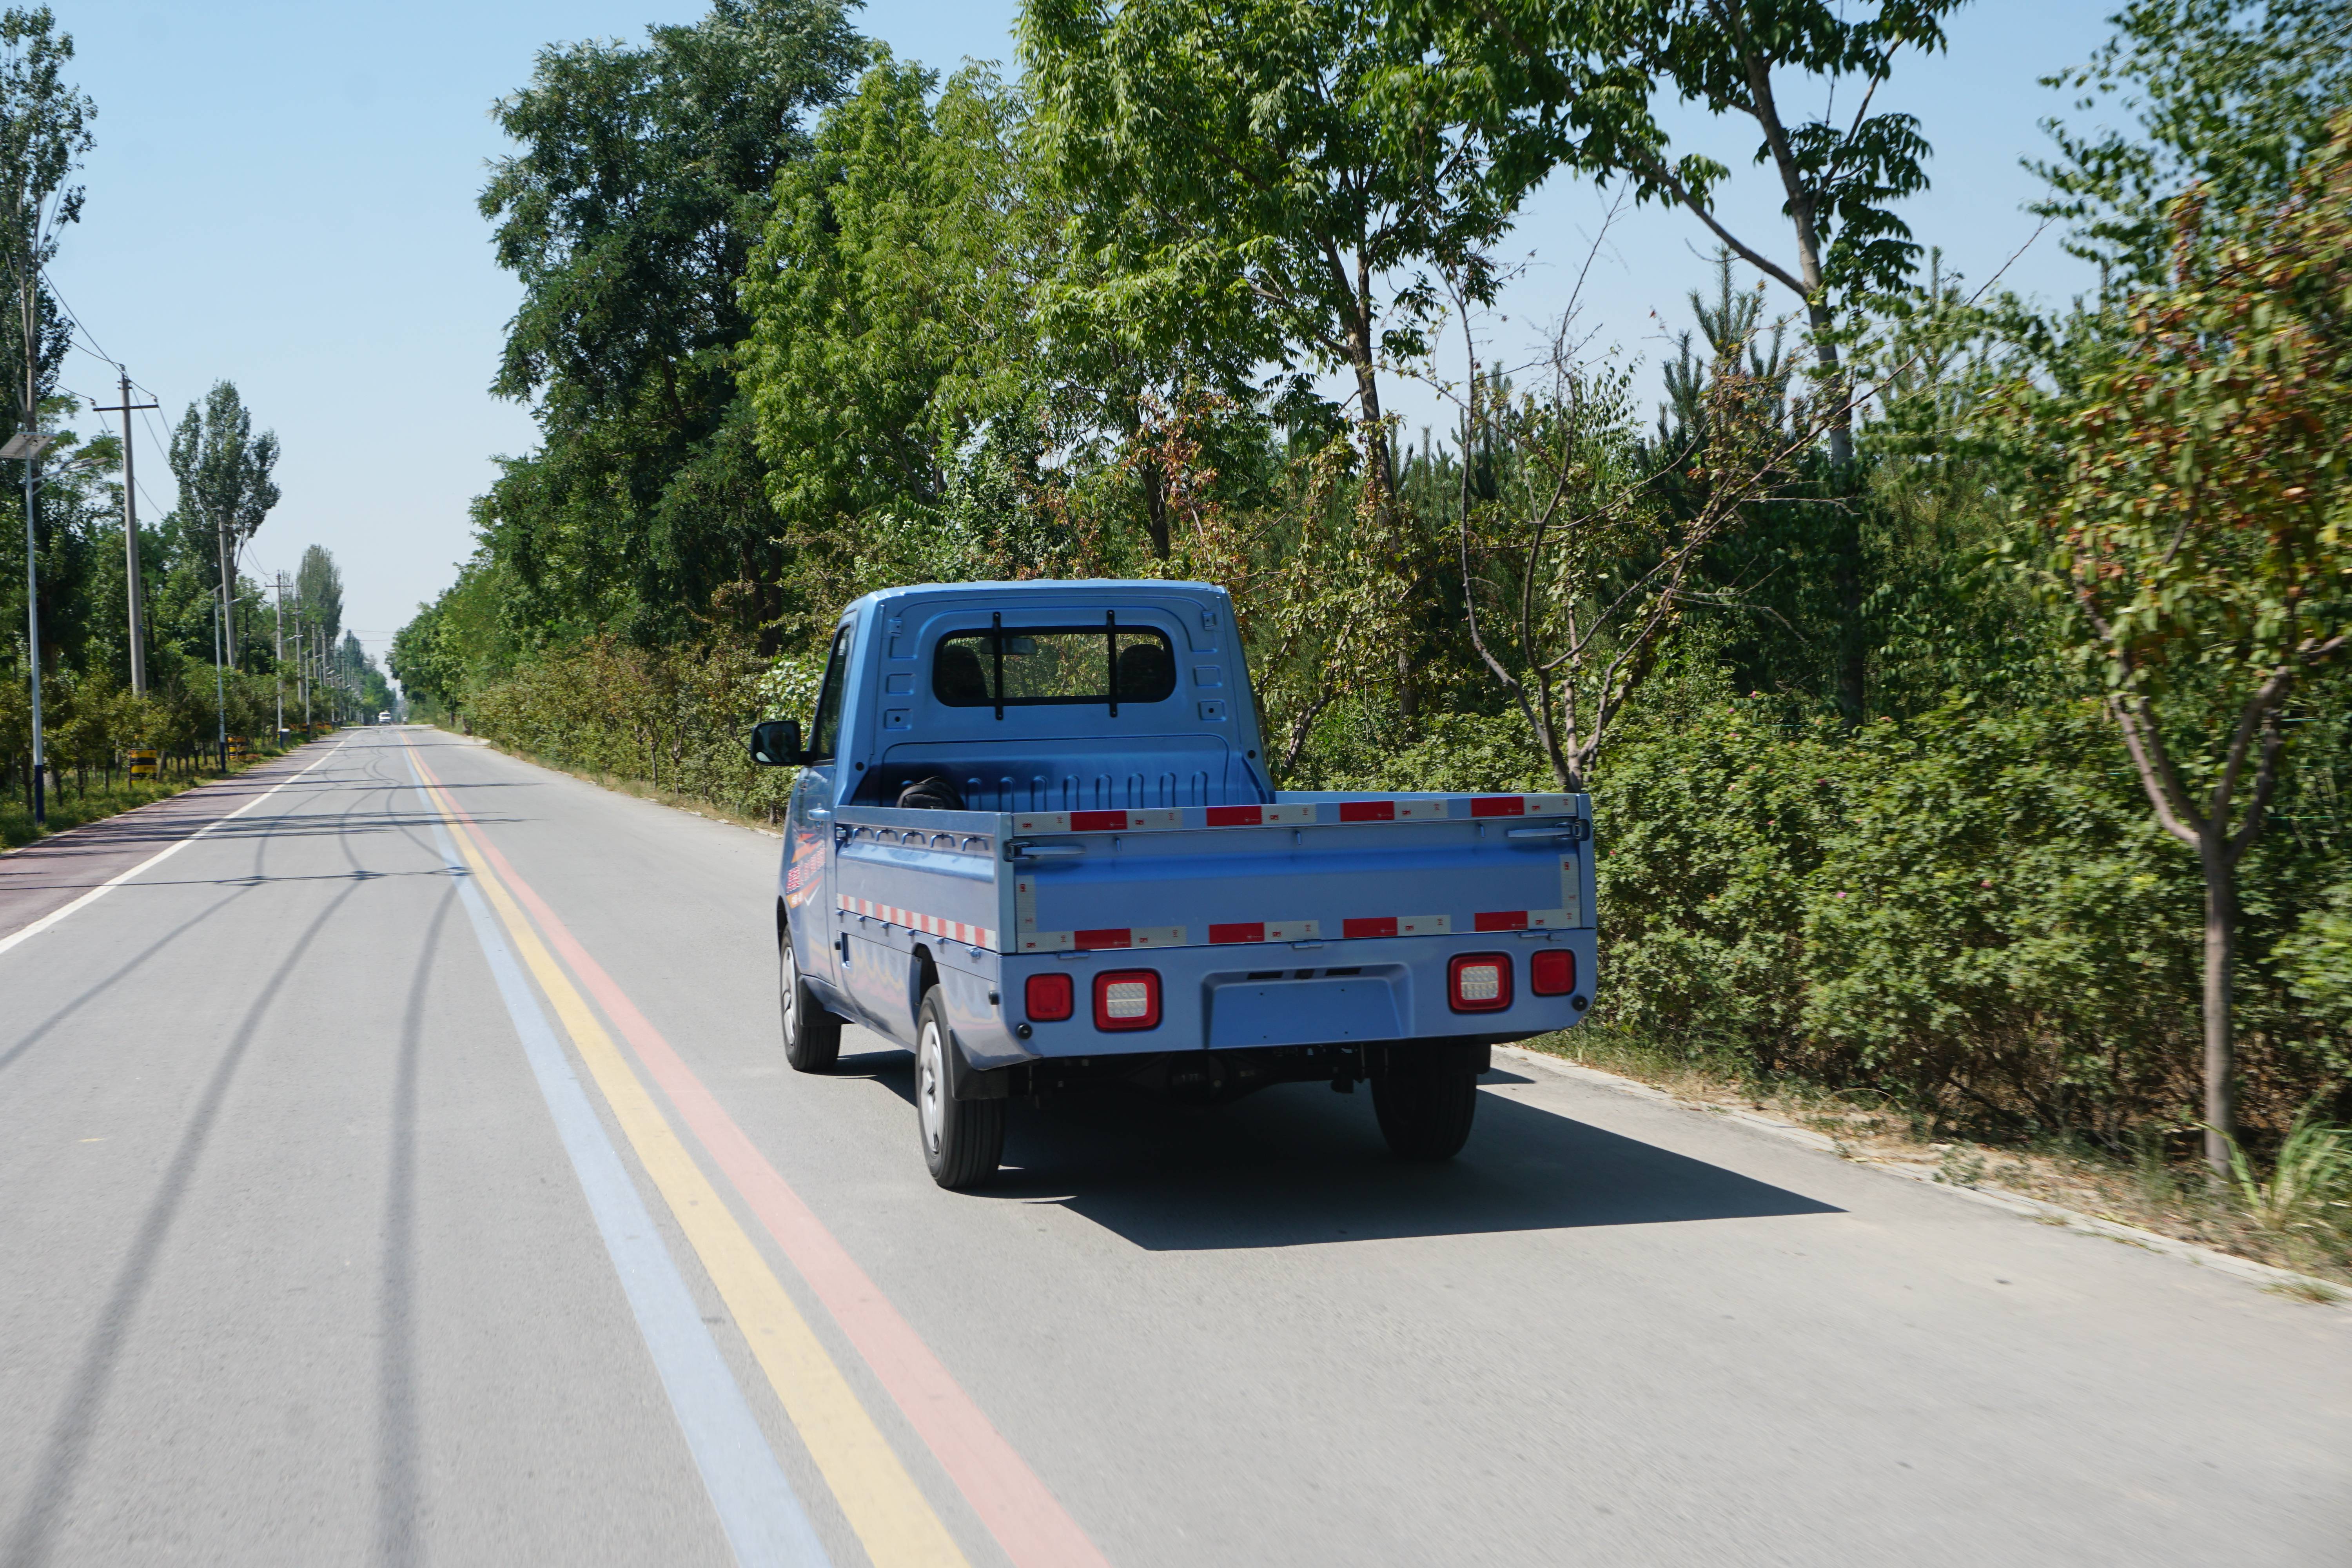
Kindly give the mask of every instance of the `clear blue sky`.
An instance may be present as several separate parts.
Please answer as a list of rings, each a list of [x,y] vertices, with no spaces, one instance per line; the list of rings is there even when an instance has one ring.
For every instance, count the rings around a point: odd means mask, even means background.
[[[471,547],[467,505],[493,479],[492,456],[528,449],[534,431],[524,411],[486,393],[517,289],[495,266],[475,203],[488,161],[508,150],[486,113],[493,100],[527,81],[539,47],[584,37],[640,37],[646,24],[699,15],[699,0],[407,0],[404,4],[206,0],[205,5],[65,2],[57,12],[78,46],[73,75],[99,104],[83,222],[67,232],[53,278],[93,339],[165,405],[144,426],[139,458],[142,510],[173,500],[159,437],[217,377],[235,380],[260,422],[281,437],[283,500],[253,544],[250,571],[291,570],[307,543],[331,548],[346,577],[346,620],[379,656],[397,626],[448,582]],[[1956,16],[1949,56],[1914,62],[1884,96],[1920,115],[1935,149],[1935,188],[1908,215],[1922,239],[1944,247],[1954,268],[1981,280],[2021,246],[2034,226],[2019,210],[2035,188],[2017,162],[2043,145],[2035,122],[2062,105],[2033,79],[2084,58],[2105,34],[2105,5],[1985,0]],[[1583,322],[1654,367],[1669,331],[1687,325],[1684,292],[1705,280],[1706,237],[1688,218],[1654,210],[1620,219],[1585,284]],[[1532,259],[1491,330],[1504,356],[1525,352],[1564,303],[1606,208],[1592,190],[1563,180],[1539,194],[1510,249]],[[875,0],[860,25],[903,57],[950,68],[964,57],[1011,61],[1012,0]],[[1788,249],[1765,172],[1746,165],[1754,141],[1693,120],[1675,132],[1736,168],[1738,226]],[[2007,280],[2053,299],[2082,289],[2088,280],[2049,235],[2015,265]],[[77,353],[66,372],[68,388],[112,400],[111,367]],[[1443,418],[1434,398],[1405,393],[1398,401],[1411,424]]]

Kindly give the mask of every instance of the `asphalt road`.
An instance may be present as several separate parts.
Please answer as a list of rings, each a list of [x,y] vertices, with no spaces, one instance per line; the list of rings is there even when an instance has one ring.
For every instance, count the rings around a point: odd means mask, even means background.
[[[1212,1113],[1113,1096],[1014,1108],[1002,1182],[977,1195],[940,1193],[923,1173],[906,1056],[854,1035],[836,1077],[792,1075],[776,1041],[772,909],[776,840],[598,790],[428,731],[349,731],[200,800],[6,861],[0,885],[0,1564],[191,1563],[1192,1564],[1678,1563],[2352,1563],[2352,1311],[2291,1301],[2188,1263],[2021,1220],[1724,1121],[1520,1065],[1490,1079],[1470,1149],[1447,1168],[1402,1167],[1385,1155],[1367,1098],[1293,1085]],[[183,847],[85,904],[71,900],[170,843]]]

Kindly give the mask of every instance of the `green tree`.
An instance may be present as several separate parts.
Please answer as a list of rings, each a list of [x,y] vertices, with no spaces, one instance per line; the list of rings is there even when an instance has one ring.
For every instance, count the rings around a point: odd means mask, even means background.
[[[1030,289],[1049,261],[1055,216],[1033,205],[1037,184],[1020,153],[1024,108],[984,69],[959,72],[933,105],[934,72],[883,58],[821,122],[809,157],[788,167],[778,181],[774,211],[743,289],[753,321],[744,359],[774,506],[794,537],[811,542],[842,520],[881,511],[937,518],[947,502],[955,457],[985,419],[1035,401],[1045,379],[1030,320]]]
[[[2162,286],[2174,230],[2165,210],[2174,195],[2196,184],[2207,191],[2206,231],[2210,237],[2241,213],[2263,213],[2287,196],[2294,174],[2328,136],[2328,119],[2352,100],[2352,21],[2342,0],[2134,0],[2112,19],[2116,34],[2081,68],[2044,79],[2042,85],[2082,91],[2076,110],[2124,110],[2137,122],[2135,131],[2110,125],[2080,131],[2053,119],[2043,123],[2058,147],[2055,159],[2028,163],[2052,185],[2052,195],[2032,210],[2076,225],[2066,248],[2105,269],[2119,286]]]
[[[1828,428],[1832,460],[1843,465],[1854,452],[1840,362],[1838,315],[1846,309],[1906,285],[1920,250],[1891,204],[1926,189],[1928,146],[1913,115],[1873,109],[1904,50],[1941,51],[1944,18],[1961,0],[1882,0],[1850,9],[1814,0],[1609,0],[1578,7],[1520,0],[1465,9],[1426,0],[1409,6],[1458,80],[1457,93],[1491,105],[1507,154],[1501,166],[1519,178],[1561,164],[1602,180],[1625,179],[1637,200],[1685,206],[1724,246],[1803,300],[1831,417]],[[1774,245],[1733,232],[1717,200],[1730,171],[1701,153],[1674,154],[1656,111],[1664,96],[1752,121],[1760,137],[1754,163],[1771,167],[1790,226],[1794,258],[1776,260]],[[1807,118],[1791,100],[1818,94],[1825,108]],[[1855,100],[1851,113],[1832,110],[1842,87]]]
[[[1439,586],[1448,556],[1443,532],[1401,505],[1396,441],[1381,384],[1391,366],[1426,360],[1442,310],[1490,303],[1498,281],[1490,249],[1506,229],[1519,190],[1500,175],[1468,104],[1378,0],[1132,0],[1110,9],[1082,0],[1036,0],[1024,11],[1022,43],[1044,142],[1065,188],[1084,194],[1071,240],[1102,272],[1093,290],[1108,310],[1184,322],[1188,338],[1238,360],[1269,362],[1286,375],[1276,411],[1298,430],[1328,425],[1309,373],[1336,371],[1349,378],[1367,497],[1346,538],[1389,578],[1350,632],[1381,664],[1392,665],[1399,710],[1408,728],[1417,722]]]
[[[331,552],[324,546],[313,544],[306,547],[294,575],[297,598],[301,618],[332,640],[341,633],[344,584]]]
[[[57,31],[48,7],[9,7],[0,14],[0,185],[7,204],[5,257],[15,309],[0,343],[5,349],[17,427],[30,423],[42,399],[49,395],[71,333],[41,279],[42,268],[55,257],[59,227],[78,220],[84,191],[67,183],[94,141],[87,123],[97,115],[93,101],[65,82],[61,72],[74,52],[71,37]]]
[[[2020,501],[2043,542],[2039,567],[2063,601],[2077,651],[2099,679],[2158,824],[2196,852],[2205,888],[2203,1008],[2206,1158],[2225,1173],[2235,1121],[2231,987],[2239,921],[2238,866],[2263,829],[2289,752],[2284,721],[2300,685],[2352,643],[2352,114],[2279,205],[2231,216],[2223,244],[2208,239],[2207,196],[2194,191],[2172,207],[2174,269],[2168,286],[2137,297],[2123,331],[2077,388],[2053,394],[2021,384],[2010,396],[2011,419],[2053,458],[2042,485]]]
[[[272,476],[279,447],[273,431],[254,435],[251,416],[233,383],[224,380],[215,384],[202,405],[191,405],[172,437],[168,458],[179,486],[179,552],[184,561],[210,569],[208,575],[217,582],[227,622],[222,628],[227,664],[237,660],[235,577],[236,554],[254,535],[281,496]]]
[[[1075,242],[1106,264],[1105,291],[1131,309],[1181,313],[1193,331],[1296,373],[1310,366],[1349,375],[1376,491],[1384,503],[1396,490],[1380,384],[1384,366],[1425,358],[1445,279],[1470,302],[1490,301],[1496,281],[1487,247],[1505,231],[1515,193],[1501,189],[1468,115],[1423,68],[1422,51],[1386,26],[1382,8],[1361,0],[1139,0],[1105,9],[1082,0],[1035,0],[1024,12],[1021,38],[1045,145],[1066,188],[1086,193]],[[1400,94],[1412,99],[1412,115],[1388,111]]]
[[[680,635],[718,603],[728,624],[756,632],[780,613],[778,528],[765,500],[732,355],[751,325],[737,291],[782,170],[807,151],[806,113],[835,98],[863,56],[840,0],[719,0],[698,22],[651,28],[644,47],[596,41],[542,51],[530,86],[498,105],[497,121],[523,150],[495,163],[479,207],[496,225],[496,256],[524,285],[493,391],[533,405],[543,435],[539,454],[511,460],[477,515],[494,549],[514,568],[521,614],[539,627],[580,630],[617,619],[646,637]]]

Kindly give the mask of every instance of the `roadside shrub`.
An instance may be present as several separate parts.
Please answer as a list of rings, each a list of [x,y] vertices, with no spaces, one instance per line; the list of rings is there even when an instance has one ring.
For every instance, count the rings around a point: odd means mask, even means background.
[[[744,750],[748,731],[760,719],[796,712],[807,722],[807,700],[793,708],[776,705],[798,694],[788,679],[782,690],[769,662],[730,647],[649,651],[602,637],[523,658],[506,677],[477,692],[466,710],[474,731],[503,745],[556,766],[638,781],[755,819],[777,821],[788,799],[793,770],[754,766]]]
[[[1647,734],[1610,755],[1596,787],[1602,951],[1598,1015],[1691,1055],[1729,1057],[1759,1074],[1794,1073],[1840,1087],[1874,1087],[1988,1132],[2074,1131],[2117,1142],[2136,1125],[2183,1131],[2194,1126],[2201,891],[2193,858],[2158,833],[2112,730],[2092,703],[1990,715],[1957,703],[1904,726],[1883,722],[1849,736],[1832,723],[1787,726],[1764,703],[1730,704],[1683,718],[1673,734]],[[2296,858],[2283,842],[2278,854],[2250,857],[2247,929],[2238,984],[2250,1122],[2277,1128],[2343,1072],[2339,1037],[2293,993],[2327,984],[2333,927],[2305,920],[2292,951],[2254,910],[2298,910]]]

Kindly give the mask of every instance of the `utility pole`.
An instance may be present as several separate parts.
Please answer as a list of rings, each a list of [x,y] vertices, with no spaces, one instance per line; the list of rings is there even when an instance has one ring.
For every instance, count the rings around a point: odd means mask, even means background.
[[[98,412],[121,412],[123,422],[123,502],[130,667],[133,695],[144,697],[147,686],[143,635],[143,584],[137,527],[131,412],[160,407],[156,402],[135,405],[131,401],[131,384],[125,367],[118,363],[121,405],[94,409]]]
[[[216,617],[216,690],[220,766],[225,773],[228,765],[226,730],[225,665],[220,652],[225,646],[229,658],[235,658],[234,627],[230,625],[232,565],[227,517],[224,514],[216,514],[216,535],[220,563],[220,591],[219,612]]]
[[[310,727],[312,721],[310,701],[310,661],[309,656],[309,633],[302,624],[302,612],[298,608],[296,633],[298,647],[298,671],[307,740],[310,735]]]
[[[283,664],[284,646],[284,601],[287,584],[283,571],[276,574],[277,610],[274,646],[274,677],[276,685],[277,710],[276,727],[273,736],[273,744],[282,744],[285,731],[284,719]]]
[[[216,717],[217,746],[220,766],[223,772],[226,771],[225,669],[222,657],[223,642],[223,617],[220,605],[216,599],[214,606],[216,687]]]

